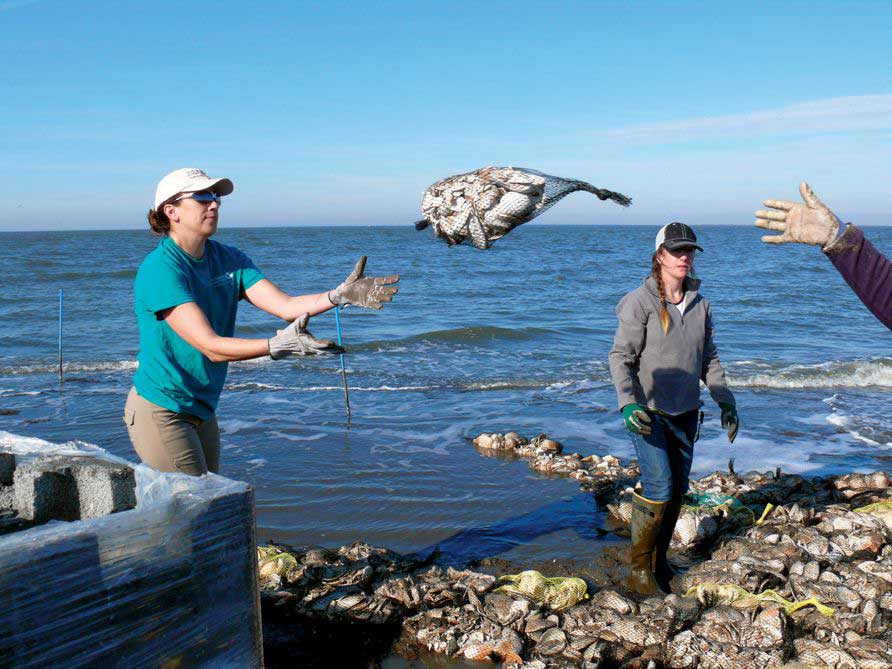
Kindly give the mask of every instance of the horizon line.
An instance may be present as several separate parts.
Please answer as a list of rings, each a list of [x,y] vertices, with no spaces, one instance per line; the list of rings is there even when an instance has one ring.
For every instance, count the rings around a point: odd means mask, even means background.
[[[320,229],[327,228],[409,228],[410,224],[383,223],[379,224],[294,224],[251,226],[225,226],[222,230],[253,230],[295,228]],[[113,232],[146,232],[159,238],[163,235],[155,235],[149,228],[56,228],[34,229],[18,229],[0,230],[0,234],[37,233]],[[659,223],[629,223],[620,224],[598,223],[548,223],[538,224],[536,228],[547,227],[647,227],[651,226],[658,227],[665,224]],[[697,223],[696,228],[741,227],[757,227],[750,223],[715,223],[701,224]],[[892,223],[888,224],[871,224],[856,224],[862,228],[879,228],[892,227]]]

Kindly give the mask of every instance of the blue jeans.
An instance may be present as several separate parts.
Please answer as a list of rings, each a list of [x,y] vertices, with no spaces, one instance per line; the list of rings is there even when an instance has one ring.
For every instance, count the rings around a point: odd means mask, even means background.
[[[647,437],[629,432],[639,461],[642,488],[642,495],[649,500],[661,502],[668,501],[675,496],[681,497],[687,492],[700,411],[694,410],[675,416],[670,416],[651,413],[652,423],[652,433]]]

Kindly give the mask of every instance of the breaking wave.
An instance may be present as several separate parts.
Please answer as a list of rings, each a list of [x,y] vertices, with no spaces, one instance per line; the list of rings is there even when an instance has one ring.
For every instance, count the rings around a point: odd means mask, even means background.
[[[120,361],[92,362],[81,363],[77,362],[64,362],[63,368],[64,373],[81,372],[106,372],[129,371],[135,370],[138,366],[137,360],[122,360]],[[11,376],[32,374],[53,373],[58,372],[58,363],[54,364],[38,364],[0,367],[0,376]]]
[[[729,381],[732,386],[743,387],[790,389],[800,388],[867,387],[892,387],[892,358],[877,358],[868,360],[852,361],[833,361],[810,365],[795,365],[780,367],[773,371],[763,371],[753,374],[742,372],[729,373]]]

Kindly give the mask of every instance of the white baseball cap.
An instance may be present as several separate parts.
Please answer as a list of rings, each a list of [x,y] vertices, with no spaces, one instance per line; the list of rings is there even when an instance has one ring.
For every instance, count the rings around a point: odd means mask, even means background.
[[[161,179],[157,186],[154,201],[154,210],[157,211],[161,205],[180,193],[187,193],[203,191],[211,191],[222,196],[230,195],[234,191],[234,186],[230,179],[226,178],[212,179],[202,170],[197,168],[182,168],[171,172]]]

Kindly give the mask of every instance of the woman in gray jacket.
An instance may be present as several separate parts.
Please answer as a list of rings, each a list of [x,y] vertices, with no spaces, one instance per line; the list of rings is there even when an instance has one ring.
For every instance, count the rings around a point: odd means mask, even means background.
[[[615,310],[620,323],[609,356],[611,375],[616,388],[618,403],[637,454],[641,475],[642,492],[633,498],[631,568],[627,586],[644,595],[670,591],[669,582],[674,574],[666,556],[688,482],[700,418],[700,380],[704,382],[721,409],[721,421],[733,443],[739,424],[733,395],[728,388],[713,339],[713,325],[709,301],[698,293],[700,281],[694,278],[693,263],[696,250],[702,250],[691,227],[675,221],[663,227],[657,234],[651,272],[642,286],[624,296]]]

